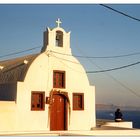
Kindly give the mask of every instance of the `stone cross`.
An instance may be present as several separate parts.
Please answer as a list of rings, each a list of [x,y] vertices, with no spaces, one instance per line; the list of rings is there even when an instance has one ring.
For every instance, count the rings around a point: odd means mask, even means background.
[[[56,22],[57,23],[57,27],[60,27],[60,25],[62,22],[61,23],[60,18],[58,18]]]

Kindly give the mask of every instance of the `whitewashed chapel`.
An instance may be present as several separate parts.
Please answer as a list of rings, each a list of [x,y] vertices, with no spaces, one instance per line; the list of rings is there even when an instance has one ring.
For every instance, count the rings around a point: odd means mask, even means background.
[[[89,85],[88,78],[85,71],[83,67],[80,63],[72,54],[70,46],[70,32],[66,32],[63,28],[60,27],[61,22],[59,18],[57,21],[57,27],[52,29],[48,28],[44,33],[44,42],[43,47],[40,53],[26,56],[9,60],[0,61],[0,131],[26,131],[49,130],[47,131],[56,130],[90,130],[91,128],[96,126],[95,103],[95,87]]]

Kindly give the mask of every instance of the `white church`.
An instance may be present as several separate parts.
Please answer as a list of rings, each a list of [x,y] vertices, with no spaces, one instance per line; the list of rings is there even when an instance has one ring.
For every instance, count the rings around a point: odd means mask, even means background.
[[[40,53],[26,56],[9,60],[0,61],[0,131],[34,131],[43,130],[47,131],[80,130],[91,130],[91,128],[96,127],[95,100],[95,86],[91,86],[88,79],[85,70],[78,60],[73,56],[70,46],[70,32],[66,32],[61,26],[60,28],[61,22],[59,18],[56,22],[57,26],[52,29],[48,27],[44,33],[44,38],[43,47]]]

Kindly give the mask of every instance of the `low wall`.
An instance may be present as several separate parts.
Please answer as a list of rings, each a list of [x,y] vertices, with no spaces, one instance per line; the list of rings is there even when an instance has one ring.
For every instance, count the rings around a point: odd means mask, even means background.
[[[0,101],[0,131],[9,131],[14,130],[16,121],[16,113],[14,112],[16,112],[15,108],[16,110],[16,103],[13,101]]]
[[[117,127],[122,128],[133,128],[133,123],[131,122],[106,122],[105,124],[100,127],[105,126]]]

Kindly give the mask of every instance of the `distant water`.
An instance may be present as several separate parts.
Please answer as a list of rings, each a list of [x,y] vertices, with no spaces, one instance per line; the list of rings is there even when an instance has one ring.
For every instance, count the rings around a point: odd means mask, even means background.
[[[120,111],[122,112],[124,121],[132,121],[133,123],[133,128],[139,128],[140,130],[140,111]],[[96,119],[105,119],[114,120],[114,113],[115,112],[111,111],[97,110],[96,113]]]

